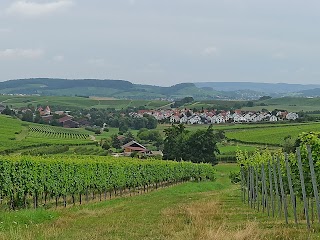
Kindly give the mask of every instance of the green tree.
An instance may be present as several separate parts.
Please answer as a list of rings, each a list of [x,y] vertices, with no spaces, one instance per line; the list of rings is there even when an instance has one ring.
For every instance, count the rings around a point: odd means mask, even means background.
[[[124,136],[125,137],[123,143],[124,144],[125,144],[133,140],[134,140],[134,134],[133,136],[132,132],[129,131],[125,133]]]
[[[11,110],[7,105],[6,108],[0,113],[3,114],[13,116],[15,115],[13,110]]]
[[[118,137],[119,136],[115,134],[111,136],[111,143],[112,147],[117,148],[115,149],[120,149],[121,147],[121,142]]]
[[[163,151],[164,155],[164,159],[170,159],[179,161],[182,160],[196,162],[206,162],[214,164],[216,163],[216,153],[220,153],[217,146],[217,136],[214,131],[211,125],[205,130],[199,130],[192,132],[186,131],[184,125],[180,124],[177,126],[173,126],[165,130],[164,150]]]
[[[187,140],[187,144],[185,144],[189,147],[186,149],[187,159],[185,160],[190,160],[190,161],[199,163],[200,162],[206,162],[214,164],[216,163],[216,153],[220,153],[217,146],[217,142],[216,135],[213,130],[212,126],[209,126],[208,129],[204,130],[198,130],[195,132],[191,133],[188,139]]]
[[[169,159],[173,160],[173,159],[177,160],[181,160],[184,154],[184,145],[186,136],[188,132],[183,124],[178,124],[180,125],[172,125],[171,127],[164,130],[165,134],[164,145],[164,149],[163,153],[164,155],[163,159]]]
[[[101,147],[106,150],[109,150],[111,148],[111,144],[110,140],[106,139],[105,139],[102,144]]]
[[[33,121],[33,113],[29,110],[26,111],[26,112],[22,114],[22,121],[34,122]]]

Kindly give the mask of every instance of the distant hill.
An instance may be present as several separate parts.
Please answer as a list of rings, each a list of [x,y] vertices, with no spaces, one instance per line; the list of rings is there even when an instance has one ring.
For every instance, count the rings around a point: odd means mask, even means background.
[[[165,99],[169,100],[180,99],[186,97],[192,97],[196,100],[213,100],[217,99],[234,100],[251,100],[258,99],[262,96],[269,95],[273,97],[294,96],[320,96],[320,85],[285,84],[283,83],[274,84],[270,83],[230,82],[213,82],[181,83],[168,87],[164,87],[149,85],[134,84],[129,81],[121,80],[79,79],[75,80],[48,78],[32,78],[30,79],[19,79],[0,82],[0,94],[19,94],[49,96],[86,96],[109,97],[119,99],[143,99],[147,100],[160,99]]]
[[[304,97],[316,97],[320,96],[320,88],[315,88],[313,89],[303,90],[299,92],[300,95]]]
[[[294,93],[312,89],[316,88],[320,88],[320,85],[313,84],[313,85],[294,84],[282,83],[263,83],[243,82],[199,82],[195,83],[196,86],[201,88],[205,87],[207,88],[209,87],[214,89],[218,91],[229,91],[248,90],[265,93],[273,94]]]
[[[25,94],[29,95],[36,94],[46,96],[88,96],[111,97],[121,99],[179,99],[187,96],[191,96],[199,100],[205,99],[228,98],[228,95],[211,89],[204,89],[196,87],[194,83],[183,83],[174,85],[170,87],[162,87],[158,86],[134,84],[128,81],[120,80],[109,80],[87,79],[75,80],[43,78],[36,78],[32,79],[23,79],[11,80],[3,82],[0,82],[0,94]]]

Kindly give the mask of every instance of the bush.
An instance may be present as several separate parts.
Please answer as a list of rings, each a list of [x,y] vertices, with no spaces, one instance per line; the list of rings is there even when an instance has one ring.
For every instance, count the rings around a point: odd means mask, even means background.
[[[230,172],[229,174],[229,178],[231,181],[231,183],[235,184],[241,182],[241,176],[240,171],[238,172]]]

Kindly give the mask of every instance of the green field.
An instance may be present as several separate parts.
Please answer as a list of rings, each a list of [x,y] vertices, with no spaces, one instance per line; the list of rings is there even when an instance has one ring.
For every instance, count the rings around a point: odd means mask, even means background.
[[[226,137],[230,140],[246,143],[246,145],[251,144],[263,145],[267,144],[271,145],[278,146],[282,144],[285,137],[289,135],[293,138],[297,138],[300,133],[305,132],[316,131],[320,131],[320,123],[316,122],[312,122],[308,123],[284,123],[252,124],[235,124],[213,125],[214,130],[221,130],[225,131]],[[208,128],[208,125],[185,125],[186,129],[190,131],[195,131],[199,129],[204,129]],[[158,125],[157,129],[163,133],[163,130],[171,126],[172,125],[164,124],[162,125]]]
[[[93,142],[89,137],[89,132],[82,129],[67,129],[60,127],[55,127],[25,122],[5,115],[0,115],[0,152],[6,150],[12,150],[32,147],[39,146],[55,144],[62,145],[60,144],[71,145],[92,144]]]
[[[232,131],[226,131],[226,137],[236,141],[240,141],[245,143],[262,144],[280,146],[283,142],[284,138],[289,135],[293,138],[297,138],[299,134],[303,132],[320,131],[320,123],[312,123],[308,124],[297,124],[290,126],[285,126],[277,125],[273,127],[269,127],[252,129],[240,129]]]
[[[13,212],[5,212],[0,215],[0,239],[23,239],[27,240],[36,239],[93,239],[97,240],[112,239],[144,239],[183,240],[188,239],[192,240],[207,239],[318,239],[320,234],[309,232],[303,223],[296,227],[293,223],[285,226],[284,219],[270,218],[265,214],[257,212],[241,202],[239,186],[231,184],[228,178],[228,173],[239,168],[235,165],[223,164],[216,166],[218,179],[214,182],[190,182],[152,192],[147,194],[130,197],[113,199],[105,202],[100,202],[69,208],[63,208],[47,210],[40,209],[36,210],[24,210]]]
[[[171,102],[166,101],[154,100],[122,100],[99,98],[70,97],[50,96],[18,96],[0,95],[0,102],[4,105],[15,107],[13,108],[25,107],[30,104],[34,106],[40,105],[43,106],[60,106],[65,108],[69,107],[86,109],[93,108],[114,108],[118,110],[123,109],[130,107],[138,107],[142,106],[152,109],[159,108],[170,103]]]
[[[252,111],[259,111],[263,109],[267,109],[271,111],[275,109],[287,110],[288,111],[296,112],[305,111],[303,112],[311,111],[320,110],[320,97],[314,98],[290,97],[284,97],[282,98],[276,98],[262,101],[258,101],[254,103],[256,105],[253,107],[246,107],[242,108],[243,110]]]

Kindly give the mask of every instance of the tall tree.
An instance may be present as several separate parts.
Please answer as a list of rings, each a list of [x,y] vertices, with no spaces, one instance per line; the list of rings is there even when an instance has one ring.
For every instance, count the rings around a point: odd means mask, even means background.
[[[183,125],[179,124],[178,126],[173,126],[165,130],[164,151],[164,159],[170,159],[179,161],[182,160],[196,162],[208,162],[214,164],[216,163],[216,155],[219,151],[217,147],[217,143],[218,141],[217,136],[214,132],[212,125],[205,130],[199,130],[192,132],[187,131]]]

